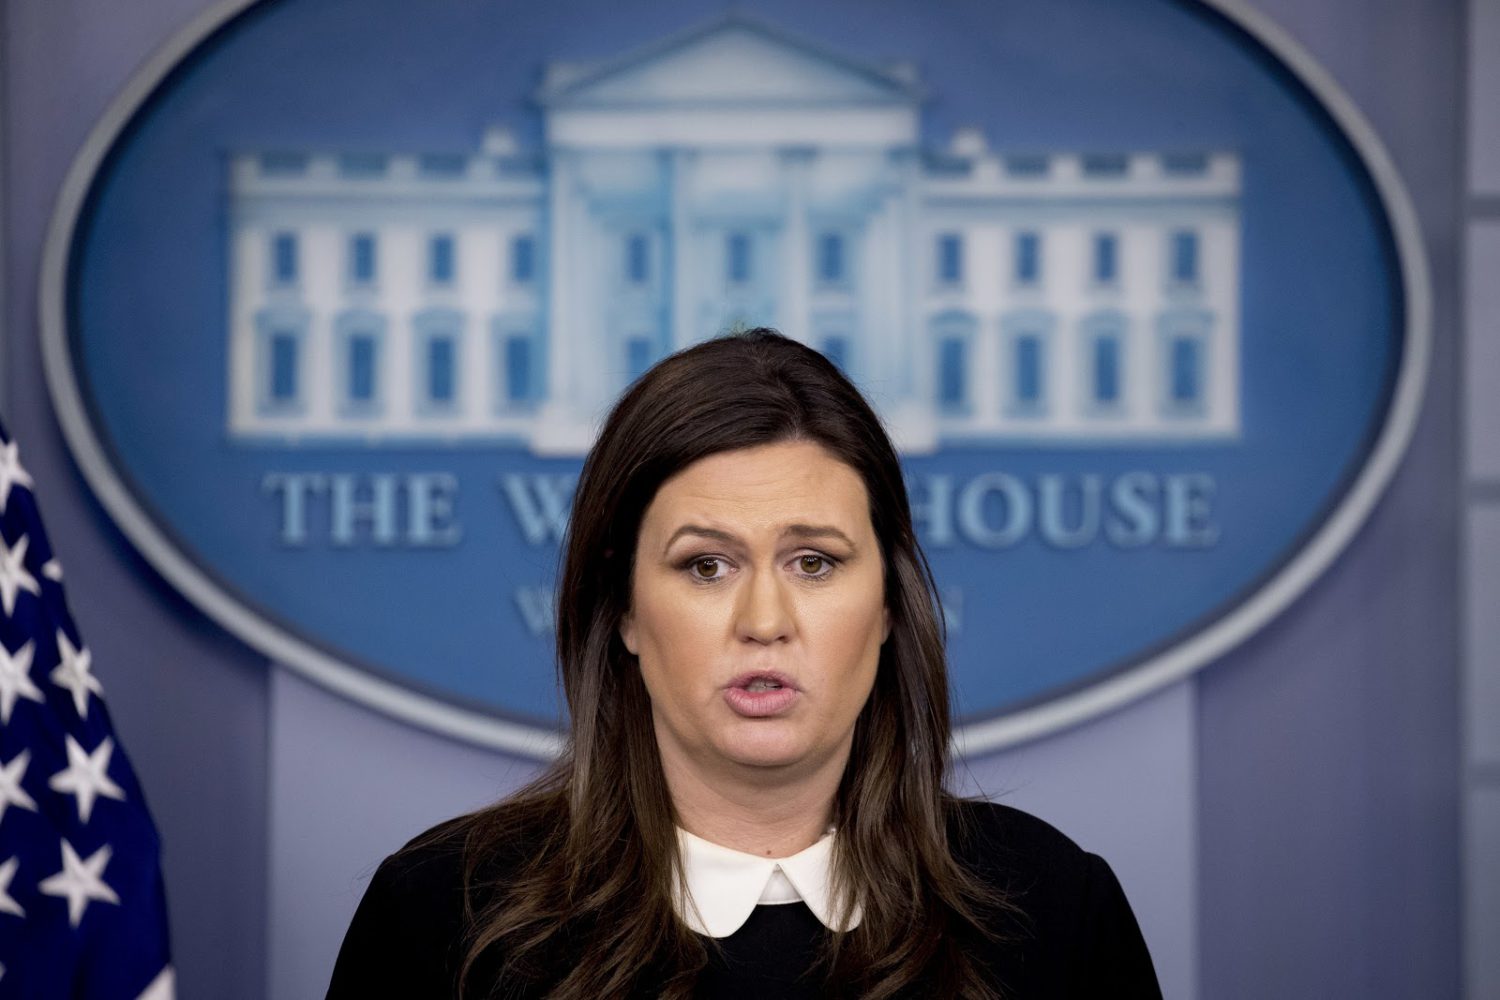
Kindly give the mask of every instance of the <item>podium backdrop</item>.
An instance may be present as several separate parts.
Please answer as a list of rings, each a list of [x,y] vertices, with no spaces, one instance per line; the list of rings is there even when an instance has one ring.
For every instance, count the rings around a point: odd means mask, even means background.
[[[308,60],[263,3],[220,41],[223,59],[188,66],[100,172],[73,271],[85,292],[68,299],[88,418],[115,434],[109,461],[180,551],[197,553],[211,586],[195,588],[123,518],[46,385],[39,320],[51,306],[43,245],[86,139],[154,53],[216,7],[201,0],[17,0],[3,9],[3,412],[42,495],[79,624],[160,830],[181,995],[249,998],[318,996],[352,908],[379,858],[435,821],[489,801],[526,779],[550,737],[544,612],[551,509],[602,402],[689,329],[780,315],[869,388],[906,452],[923,530],[947,594],[966,744],[960,786],[1032,810],[1111,862],[1132,898],[1168,997],[1500,997],[1500,811],[1500,404],[1500,300],[1489,277],[1500,267],[1500,4],[1265,0],[1237,14],[1289,41],[1367,123],[1415,210],[1391,221],[1377,171],[1280,69],[1196,4],[1141,0],[1134,42],[1107,26],[1124,5],[954,5],[944,24],[1014,31],[994,48],[1012,58],[1055,42],[1034,65],[933,67],[916,25],[815,30],[845,15],[762,5],[643,4],[634,37],[590,42],[586,67],[536,5],[458,0],[432,5],[432,18],[510,26],[537,49],[454,52],[452,73],[493,60],[495,91],[434,113],[393,133],[369,93],[278,87]],[[674,139],[673,91],[708,57],[775,61],[778,101],[854,100],[869,113],[830,118],[844,147],[894,150],[836,166],[771,128],[755,163],[663,155],[664,191],[734,191],[733,219],[761,218],[760,189],[794,192],[773,226],[666,208],[667,228],[637,222],[631,149],[603,154],[626,107],[664,150],[710,135],[711,120]],[[302,21],[363,72],[432,87],[428,65],[359,39],[381,35],[380,5],[319,2]],[[1387,438],[1413,346],[1404,308],[1430,291],[1423,393],[1398,463],[1367,513],[1346,502]],[[409,552],[403,620],[389,634],[359,636],[358,606],[390,597],[373,576],[383,539]],[[192,219],[203,204],[225,264],[205,277],[189,237],[172,253],[110,256]],[[499,567],[471,588],[473,631],[441,624],[460,543]],[[352,440],[396,471],[388,524],[379,470],[347,474],[325,457]],[[1133,116],[1077,142],[1113,72]],[[1031,287],[1068,268],[1087,276],[1087,310]],[[408,326],[392,291],[403,266],[430,299]],[[240,627],[203,596],[216,585],[243,598],[261,624]],[[1149,103],[1197,73],[1213,96],[1203,107]],[[213,372],[192,367],[200,304],[212,307]],[[677,291],[689,247],[719,285]],[[324,293],[337,354],[310,361]],[[184,427],[177,402],[202,397],[206,422]],[[1110,591],[1149,565],[1159,588]],[[500,683],[490,667],[504,647],[521,663]],[[919,333],[873,322],[885,316],[920,316]],[[498,298],[469,284],[476,267],[495,278]],[[172,173],[208,151],[214,173]],[[1344,514],[1348,531],[1303,562]],[[488,471],[493,446],[524,456]],[[1086,39],[1068,67],[1061,39]],[[428,460],[434,433],[454,458]],[[1088,535],[1090,490],[1104,506]]]

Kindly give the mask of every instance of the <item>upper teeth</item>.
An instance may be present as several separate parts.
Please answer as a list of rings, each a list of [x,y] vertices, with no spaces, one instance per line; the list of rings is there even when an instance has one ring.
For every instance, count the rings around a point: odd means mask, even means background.
[[[747,690],[752,691],[763,691],[767,690],[778,689],[782,687],[779,683],[769,680],[761,679],[757,679],[750,682],[747,686]]]

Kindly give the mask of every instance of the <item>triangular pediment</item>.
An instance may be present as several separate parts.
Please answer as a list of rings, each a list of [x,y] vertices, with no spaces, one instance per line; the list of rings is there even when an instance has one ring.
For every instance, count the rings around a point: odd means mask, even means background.
[[[812,105],[864,104],[909,105],[919,100],[920,90],[908,68],[861,62],[742,15],[731,14],[710,23],[599,64],[557,64],[550,66],[538,99],[553,109],[566,107]]]

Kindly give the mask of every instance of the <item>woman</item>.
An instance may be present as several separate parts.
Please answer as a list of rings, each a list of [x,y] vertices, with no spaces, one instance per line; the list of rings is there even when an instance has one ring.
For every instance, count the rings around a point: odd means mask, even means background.
[[[950,715],[944,649],[933,583],[915,534],[898,459],[876,416],[854,386],[821,354],[761,328],[694,346],[657,363],[616,404],[585,464],[574,498],[557,605],[558,662],[571,721],[567,751],[539,780],[504,802],[430,830],[380,866],[353,920],[336,965],[329,996],[541,996],[594,999],[630,996],[1073,997],[1159,996],[1148,953],[1110,868],[1038,820],[1000,805],[957,801],[942,788],[949,763]]]

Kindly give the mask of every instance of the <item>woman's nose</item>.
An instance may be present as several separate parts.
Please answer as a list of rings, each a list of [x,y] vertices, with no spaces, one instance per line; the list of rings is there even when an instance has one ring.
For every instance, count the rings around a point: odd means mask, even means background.
[[[774,571],[758,569],[751,573],[741,589],[736,610],[736,631],[739,638],[764,644],[790,639],[794,630],[794,621],[785,584]]]

